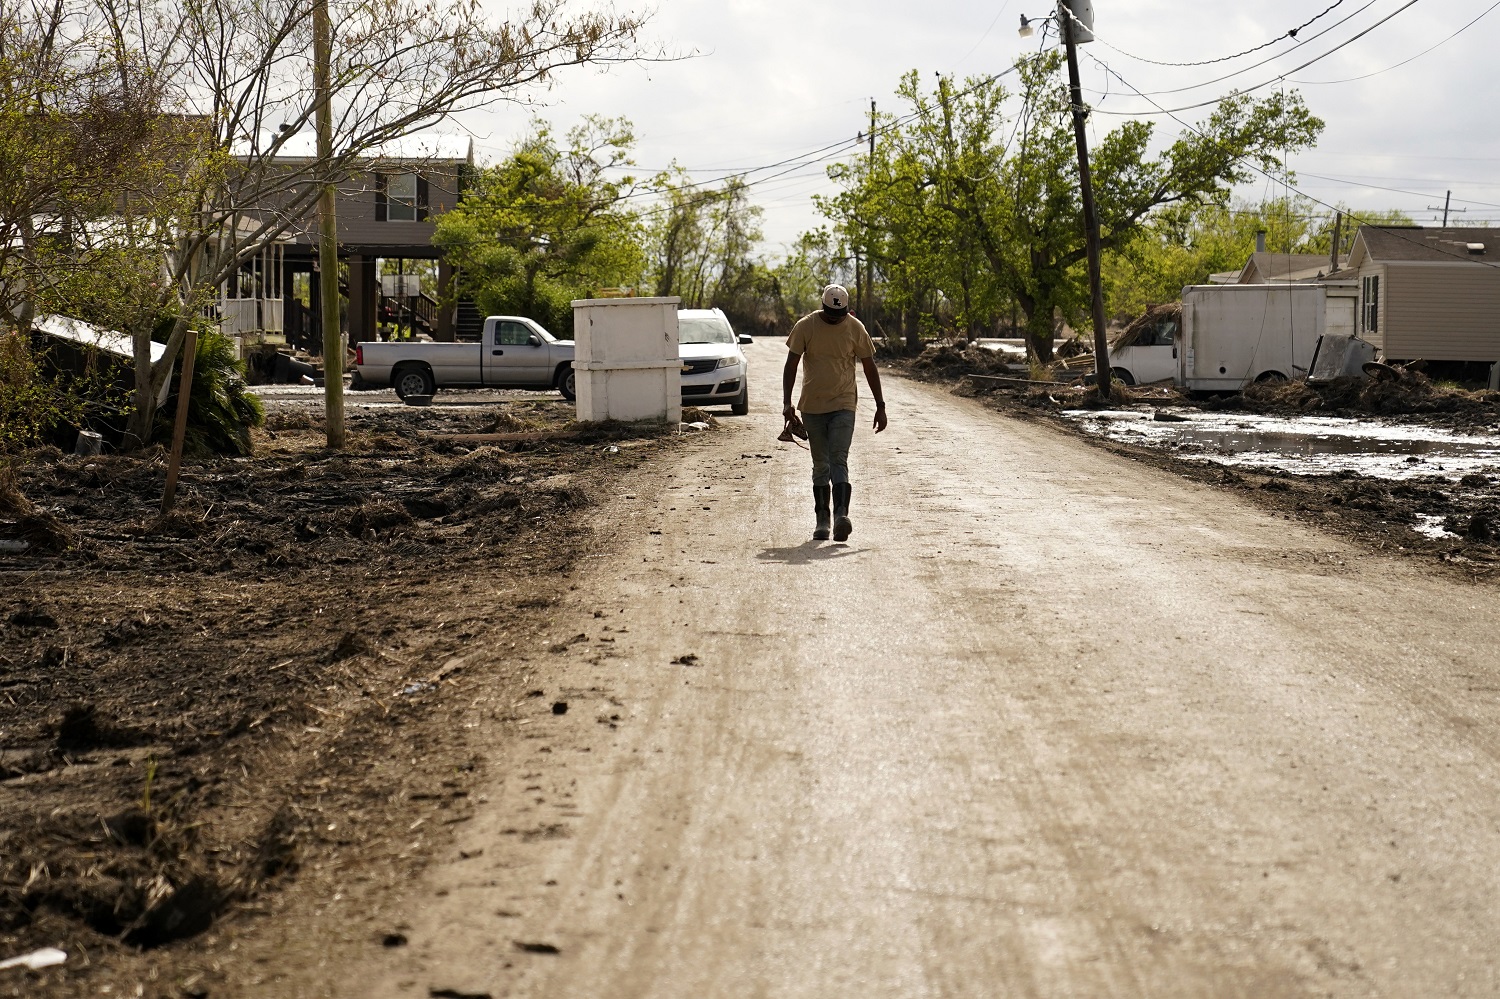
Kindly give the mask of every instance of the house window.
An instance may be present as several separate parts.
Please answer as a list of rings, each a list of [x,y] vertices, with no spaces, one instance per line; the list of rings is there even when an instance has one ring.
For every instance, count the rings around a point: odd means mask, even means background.
[[[376,197],[376,221],[425,221],[428,216],[428,186],[425,179],[414,173],[378,174]]]
[[[1379,287],[1380,279],[1378,275],[1373,275],[1362,278],[1362,331],[1366,333],[1377,333],[1379,329]]]

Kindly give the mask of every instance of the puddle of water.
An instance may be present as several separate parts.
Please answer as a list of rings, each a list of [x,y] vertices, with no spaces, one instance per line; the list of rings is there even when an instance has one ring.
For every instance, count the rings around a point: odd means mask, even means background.
[[[1187,422],[1154,422],[1152,411],[1065,411],[1087,431],[1117,441],[1152,447],[1229,466],[1267,467],[1295,474],[1327,474],[1345,471],[1394,480],[1434,475],[1454,480],[1473,472],[1500,472],[1500,436],[1457,434],[1440,428],[1400,425],[1380,421],[1327,417],[1288,418],[1240,414],[1205,414],[1190,410],[1178,412]]]
[[[1411,527],[1415,532],[1431,539],[1438,540],[1449,538],[1455,538],[1459,536],[1443,527],[1446,518],[1440,515],[1424,514],[1418,513],[1416,517],[1416,523]]]

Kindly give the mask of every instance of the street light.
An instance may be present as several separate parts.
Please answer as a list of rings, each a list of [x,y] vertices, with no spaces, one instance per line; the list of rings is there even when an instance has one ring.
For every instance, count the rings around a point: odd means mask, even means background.
[[[1054,21],[1062,35],[1064,22],[1071,21],[1075,34],[1074,42],[1081,44],[1093,41],[1093,10],[1091,0],[1058,0],[1056,13],[1040,18],[1020,16],[1019,38],[1028,38],[1034,35],[1037,22]]]

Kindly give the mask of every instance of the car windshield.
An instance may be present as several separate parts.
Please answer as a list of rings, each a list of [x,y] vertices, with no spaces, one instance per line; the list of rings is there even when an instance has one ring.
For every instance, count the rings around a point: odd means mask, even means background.
[[[679,343],[684,344],[735,344],[737,341],[729,325],[715,317],[679,317]]]

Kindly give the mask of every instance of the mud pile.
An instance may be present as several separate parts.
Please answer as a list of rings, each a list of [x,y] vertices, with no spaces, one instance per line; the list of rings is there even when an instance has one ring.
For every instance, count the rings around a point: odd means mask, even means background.
[[[48,542],[0,554],[0,835],[0,953],[19,953],[63,940],[94,948],[95,962],[46,972],[57,981],[87,980],[101,952],[138,953],[200,932],[320,858],[359,844],[349,863],[395,862],[381,810],[461,774],[442,752],[444,725],[435,711],[474,640],[546,615],[566,570],[596,542],[579,514],[671,436],[633,426],[578,427],[565,404],[541,402],[448,411],[395,408],[351,412],[349,449],[327,452],[314,410],[274,413],[253,457],[185,464],[173,514],[158,514],[165,472],[161,455],[76,457],[49,450],[31,454],[0,482],[0,519],[6,537],[44,522]],[[491,652],[488,669],[503,669],[504,657]]]
[[[924,352],[908,362],[910,371],[922,377],[947,380],[958,379],[970,374],[987,374],[1025,377],[1024,369],[1018,373],[1014,361],[999,351],[961,343],[946,343],[926,348]]]
[[[1243,409],[1256,412],[1279,413],[1315,411],[1332,415],[1411,416],[1438,416],[1445,425],[1470,426],[1500,423],[1500,393],[1478,392],[1437,384],[1420,371],[1409,368],[1378,366],[1374,378],[1341,378],[1329,383],[1312,385],[1305,382],[1263,383],[1249,386],[1239,396],[1207,403],[1214,409]]]

